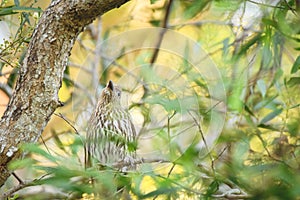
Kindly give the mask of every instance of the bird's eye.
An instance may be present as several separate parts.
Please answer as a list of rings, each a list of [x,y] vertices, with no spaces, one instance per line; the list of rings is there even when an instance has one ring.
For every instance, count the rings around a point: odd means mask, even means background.
[[[117,91],[116,93],[119,98],[121,95],[121,91]]]

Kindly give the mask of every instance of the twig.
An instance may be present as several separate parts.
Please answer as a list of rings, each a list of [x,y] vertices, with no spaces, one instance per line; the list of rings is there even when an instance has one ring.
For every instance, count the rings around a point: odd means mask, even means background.
[[[253,198],[249,195],[244,193],[238,189],[232,189],[222,194],[214,195],[212,195],[213,198],[228,199],[246,199]]]
[[[192,112],[188,111],[189,114],[193,119],[198,128],[199,131],[202,139],[204,143],[206,149],[208,153],[209,157],[211,160],[211,167],[213,171],[214,175],[215,173],[214,164],[214,160],[210,152],[210,150],[207,143],[203,132],[200,124],[197,120],[191,113]]]
[[[162,26],[162,28],[160,32],[159,38],[155,47],[153,55],[150,62],[151,64],[152,67],[155,62],[158,56],[159,50],[165,33],[166,33],[168,25],[169,18],[172,5],[173,1],[174,0],[169,0],[169,3],[167,5],[166,11],[164,19]]]
[[[89,68],[82,66],[84,65],[76,64],[78,63],[69,62],[69,66],[75,68],[77,68],[86,72],[90,74],[92,73],[92,70],[88,69]]]
[[[176,112],[177,111],[174,111],[171,116],[168,116],[167,125],[168,140],[169,144],[170,151],[172,151],[171,145],[171,141],[170,126],[170,120],[175,116]]]
[[[80,135],[76,128],[75,129],[74,125],[72,125],[68,119],[65,119],[67,118],[63,115],[61,114],[63,113],[56,114],[58,113],[55,113],[53,114],[61,118],[70,126],[71,126],[71,127],[75,132],[77,135]]]
[[[175,185],[176,185],[182,188],[187,191],[194,193],[201,196],[204,194],[202,193],[197,191],[192,189],[192,188],[185,186],[171,179],[168,179],[168,178],[161,175],[157,175],[157,177],[161,178],[166,180],[166,179]]]
[[[258,2],[251,0],[247,0],[248,2],[258,5],[272,8],[285,9],[287,8],[280,6],[276,6],[268,4]],[[288,5],[289,9],[291,9],[292,13],[293,12],[296,10],[292,8]],[[286,0],[285,2],[287,3]]]
[[[283,164],[292,169],[293,169],[293,167],[289,165],[289,164],[282,160],[275,158],[271,153],[267,147],[266,143],[263,139],[261,135],[261,132],[257,129],[255,134],[259,139],[261,142],[263,146],[263,147],[267,153],[269,158],[270,158],[275,161]]]
[[[225,146],[222,150],[217,156],[214,160],[215,161],[219,159],[228,148],[229,147],[231,146],[229,145],[227,146]]]
[[[167,175],[167,178],[169,178],[176,165],[174,162],[173,164],[169,171]],[[153,199],[154,200],[158,198],[159,196],[160,195],[156,195]]]
[[[20,184],[24,184],[24,181],[14,172],[12,172],[12,175],[17,179]]]
[[[15,69],[15,66],[14,66],[6,60],[4,59],[0,56],[0,60],[1,60],[5,63],[11,67]],[[13,72],[15,70],[12,70],[9,72]],[[3,75],[2,72],[0,75]]]
[[[115,168],[121,168],[130,166],[138,164],[149,163],[171,163],[171,161],[162,159],[149,159],[142,158],[138,159],[134,160],[135,161],[131,163],[122,161],[112,164],[112,167]]]
[[[130,71],[125,68],[127,67],[125,67],[119,63],[117,62],[113,59],[104,55],[101,55],[101,59],[102,58],[110,62],[112,62],[110,63],[116,66],[123,71],[127,73],[125,74],[128,74],[134,78],[135,78],[137,82],[143,85],[146,85],[141,79]]]
[[[20,184],[10,189],[6,192],[1,195],[0,198],[1,199],[6,199],[10,197],[16,192],[24,188],[29,187],[35,185],[35,181],[36,182],[42,179],[46,176],[50,174],[45,174],[40,177],[40,178],[32,180],[33,181],[21,181],[21,182],[19,181]]]
[[[41,139],[43,144],[45,147],[47,151],[50,155],[52,155],[45,141],[41,135],[40,137]]]
[[[168,28],[176,27],[181,26],[185,26],[189,25],[200,26],[208,24],[222,25],[225,26],[233,26],[233,24],[229,22],[225,22],[213,20],[202,20],[200,21],[194,21],[183,23],[172,24],[168,25]]]

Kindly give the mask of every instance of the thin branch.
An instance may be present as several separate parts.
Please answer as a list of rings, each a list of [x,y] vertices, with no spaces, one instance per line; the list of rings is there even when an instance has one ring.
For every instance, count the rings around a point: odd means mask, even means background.
[[[167,5],[166,11],[163,23],[162,25],[162,29],[160,33],[159,38],[155,47],[153,55],[150,62],[151,64],[152,67],[155,62],[158,56],[159,51],[164,35],[165,34],[167,30],[168,24],[169,19],[172,5],[173,1],[174,0],[169,0],[168,4]]]
[[[214,160],[212,156],[209,148],[205,138],[200,124],[197,120],[191,113],[192,112],[188,111],[189,114],[193,119],[198,128],[199,131],[202,139],[204,143],[206,149],[208,153],[208,155],[211,161],[211,167],[213,171],[214,175],[215,173],[214,164]]]
[[[10,197],[16,192],[27,187],[34,186],[35,184],[35,182],[39,181],[49,174],[45,174],[43,175],[39,178],[29,181],[23,181],[19,182],[20,184],[10,189],[4,193],[0,196],[0,199],[6,199]]]
[[[251,0],[247,0],[248,2],[258,5],[266,7],[275,8],[282,9],[286,9],[286,7],[278,6],[276,6],[264,3],[258,2]],[[296,9],[291,8],[292,10],[292,11]]]
[[[298,16],[298,12],[297,14],[296,9],[292,8],[286,0],[284,0],[284,1],[287,6],[292,12],[294,15]]]
[[[208,24],[211,24],[225,26],[232,26],[234,25],[230,22],[228,22],[213,20],[202,20],[200,21],[194,21],[183,23],[177,23],[168,25],[168,28],[172,28],[180,26],[187,26],[189,25],[200,26]]]
[[[198,195],[202,196],[204,194],[202,193],[197,191],[192,189],[192,188],[185,186],[171,179],[168,179],[168,178],[161,175],[157,175],[157,177],[161,178],[166,180],[166,179],[175,185],[176,185],[184,189],[185,190]]]
[[[90,74],[92,73],[92,70],[88,69],[89,68],[82,66],[84,65],[76,64],[78,63],[69,62],[69,66],[75,68],[77,68],[86,72]]]
[[[71,122],[61,113],[57,113],[59,114],[55,113],[53,114],[61,118],[70,126],[71,126],[71,127],[75,132],[77,135],[80,135],[76,128],[75,128],[73,124],[71,124]]]
[[[267,153],[268,155],[268,157],[277,162],[282,163],[288,167],[292,169],[294,168],[287,163],[282,160],[275,158],[271,153],[267,147],[266,143],[262,137],[261,134],[261,133],[257,128],[256,134],[255,134],[259,139],[261,142],[263,146],[263,147]]]
[[[111,64],[116,66],[127,74],[131,76],[139,83],[143,85],[146,85],[141,79],[130,71],[126,69],[126,67],[115,61],[115,60],[104,55],[101,55],[101,59],[102,58],[110,62],[111,62]]]
[[[111,166],[114,168],[121,168],[130,166],[139,164],[148,163],[171,163],[171,161],[162,159],[150,159],[140,158],[135,160],[131,163],[122,161],[115,163]]]
[[[229,146],[230,148],[230,145],[226,145],[228,146],[225,146],[222,150],[217,156],[214,160],[215,161],[217,161],[225,152],[228,148]]]
[[[12,172],[12,175],[17,179],[20,184],[24,184],[24,181],[14,172]]]
[[[14,66],[6,60],[0,56],[0,60],[7,64],[8,65],[13,68],[15,68],[15,66]],[[0,75],[3,75],[2,72]],[[13,70],[12,69],[12,71],[13,71]]]
[[[171,141],[170,126],[170,120],[175,116],[176,112],[177,111],[174,111],[171,116],[168,116],[167,125],[167,130],[168,136],[169,148],[171,152],[172,150],[171,145]]]
[[[231,189],[231,190],[224,192],[226,193],[216,195],[212,195],[213,198],[228,199],[248,199],[253,197],[251,196],[247,194],[246,194],[240,190],[238,189]]]

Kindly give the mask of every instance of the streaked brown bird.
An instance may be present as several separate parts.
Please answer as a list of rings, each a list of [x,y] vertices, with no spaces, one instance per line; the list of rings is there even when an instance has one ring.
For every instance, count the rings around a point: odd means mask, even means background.
[[[116,166],[117,163],[125,163],[126,167],[120,165],[118,168],[126,169],[133,168],[136,155],[137,137],[136,132],[129,113],[121,106],[121,90],[110,80],[102,91],[97,105],[88,123],[85,149],[86,153],[86,166],[89,167],[93,165],[93,159],[98,164],[108,166]]]

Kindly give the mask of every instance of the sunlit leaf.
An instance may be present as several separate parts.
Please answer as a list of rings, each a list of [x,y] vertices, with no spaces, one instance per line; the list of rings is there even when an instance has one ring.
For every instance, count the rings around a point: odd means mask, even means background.
[[[150,3],[153,4],[157,2],[159,0],[150,0]]]
[[[214,180],[209,186],[206,192],[207,197],[208,196],[212,196],[211,195],[218,191],[219,187],[219,182],[216,180]]]
[[[227,12],[230,11],[235,11],[239,7],[241,2],[243,1],[241,0],[217,0],[212,2],[214,3],[214,4],[218,9],[223,11],[223,10]]]
[[[283,108],[279,108],[281,109],[277,109],[273,111],[263,118],[260,122],[262,124],[263,124],[273,119],[279,115],[283,110]]]
[[[243,55],[254,45],[260,43],[262,37],[261,33],[259,33],[257,34],[250,39],[243,45],[242,46],[238,52],[237,51],[236,57],[238,58]]]
[[[264,80],[261,79],[257,81],[257,85],[261,93],[263,98],[265,97],[267,88],[265,83]]]
[[[275,96],[264,99],[260,101],[254,106],[254,110],[258,110],[267,106],[268,105],[272,104],[277,105],[273,103],[278,96],[279,95],[273,95]]]
[[[270,125],[263,124],[259,124],[257,127],[266,129],[274,131],[278,131],[278,132],[281,130]]]
[[[269,46],[269,44],[268,44],[264,46],[262,52],[262,62],[263,68],[269,68],[272,60],[273,58],[273,56]]]
[[[182,106],[184,105],[180,105],[180,103],[178,99],[171,99],[163,95],[159,95],[159,94],[157,95],[152,95],[146,99],[145,98],[145,102],[152,104],[158,104],[163,106],[167,112],[173,111],[182,112]]]
[[[27,143],[29,144],[24,144],[22,147],[23,150],[26,151],[40,155],[49,160],[56,163],[57,159],[56,157],[52,155],[48,152],[42,149],[42,148],[35,144],[33,144]]]
[[[241,99],[241,97],[243,89],[243,81],[244,80],[240,79],[234,83],[232,87],[232,93],[228,98],[228,105],[231,110],[238,111],[242,111],[244,104]]]
[[[39,8],[28,7],[16,6],[7,6],[9,7],[4,7],[0,8],[0,16],[9,15],[15,14],[21,12],[41,12],[43,11]]]
[[[299,70],[300,66],[300,57],[299,55],[296,59],[296,60],[293,65],[291,70],[291,74],[295,73]]]
[[[212,2],[208,0],[193,0],[191,1],[183,1],[184,4],[185,2],[186,9],[184,11],[184,18],[189,19],[200,13],[201,13],[202,10]]]
[[[251,109],[246,105],[244,105],[245,107],[245,111],[249,113],[251,116],[255,116]]]
[[[9,163],[9,169],[13,171],[13,170],[20,169],[27,167],[32,167],[32,165],[36,162],[33,159],[29,158],[23,158],[25,159],[15,160]]]
[[[299,85],[300,83],[300,77],[293,77],[289,79],[287,83],[288,85],[288,86],[292,87],[296,85]]]
[[[15,5],[18,6],[20,5],[19,0],[14,0]]]

